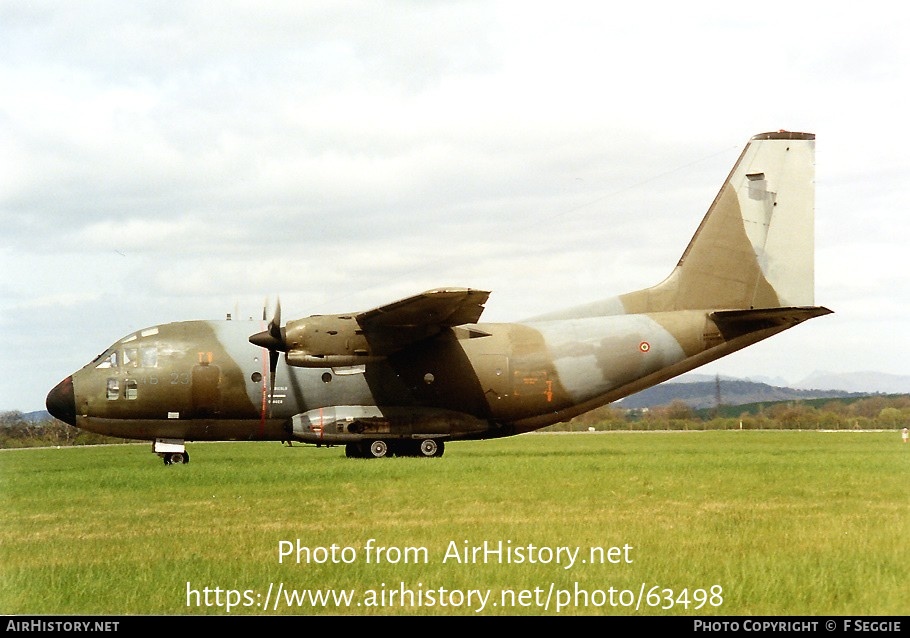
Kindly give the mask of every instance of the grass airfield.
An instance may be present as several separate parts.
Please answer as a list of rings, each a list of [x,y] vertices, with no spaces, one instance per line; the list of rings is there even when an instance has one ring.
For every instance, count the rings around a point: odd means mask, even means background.
[[[443,458],[346,459],[343,449],[272,443],[190,443],[191,464],[166,467],[146,444],[0,451],[0,612],[17,615],[720,615],[896,616],[906,614],[910,593],[910,451],[897,432],[794,432],[735,431],[533,434],[492,441],[450,443]]]

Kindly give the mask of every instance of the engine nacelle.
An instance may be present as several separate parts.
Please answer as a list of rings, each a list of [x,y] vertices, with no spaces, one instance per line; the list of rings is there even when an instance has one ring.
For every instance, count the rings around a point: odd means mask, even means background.
[[[285,359],[288,365],[309,368],[348,368],[367,364],[382,360],[385,357],[379,356],[362,355],[356,354],[351,355],[345,354],[315,354],[301,350],[292,350],[286,353]]]
[[[364,334],[354,317],[350,315],[316,315],[289,322],[285,328],[284,339],[287,349],[285,358],[288,365],[299,367],[321,368],[326,367],[348,367],[361,365],[381,360],[382,356],[374,356]]]

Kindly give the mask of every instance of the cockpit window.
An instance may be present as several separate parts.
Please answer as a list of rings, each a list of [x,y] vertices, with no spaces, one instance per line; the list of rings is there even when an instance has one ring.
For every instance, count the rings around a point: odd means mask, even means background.
[[[141,367],[146,368],[152,368],[157,366],[157,346],[152,346],[150,347],[143,347],[140,349],[141,357]]]
[[[124,348],[122,352],[118,350],[100,355],[95,361],[99,361],[95,366],[96,369],[127,368],[157,368],[158,352],[157,344],[148,346]]]
[[[103,358],[101,362],[96,366],[97,369],[112,368],[118,367],[118,352],[113,350],[107,357]]]
[[[123,352],[123,367],[138,367],[139,363],[139,353],[138,348],[133,347],[131,348],[125,348]]]

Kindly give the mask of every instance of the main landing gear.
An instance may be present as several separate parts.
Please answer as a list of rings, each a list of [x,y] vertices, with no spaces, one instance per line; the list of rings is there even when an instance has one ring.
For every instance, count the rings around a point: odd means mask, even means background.
[[[345,455],[349,458],[382,458],[390,456],[436,458],[442,456],[444,452],[444,441],[435,439],[425,439],[417,441],[409,440],[387,440],[377,439],[348,443],[345,447]]]

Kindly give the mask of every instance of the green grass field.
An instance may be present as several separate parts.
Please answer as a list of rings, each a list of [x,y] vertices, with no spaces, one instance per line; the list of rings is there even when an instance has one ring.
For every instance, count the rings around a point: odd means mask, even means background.
[[[146,444],[87,448],[7,450],[0,453],[0,613],[69,615],[428,614],[487,615],[905,615],[910,607],[910,449],[895,433],[738,432],[534,434],[499,440],[450,444],[443,459],[346,459],[342,448],[285,447],[277,443],[190,444],[190,465],[165,467]],[[463,553],[484,544],[503,553]]]

